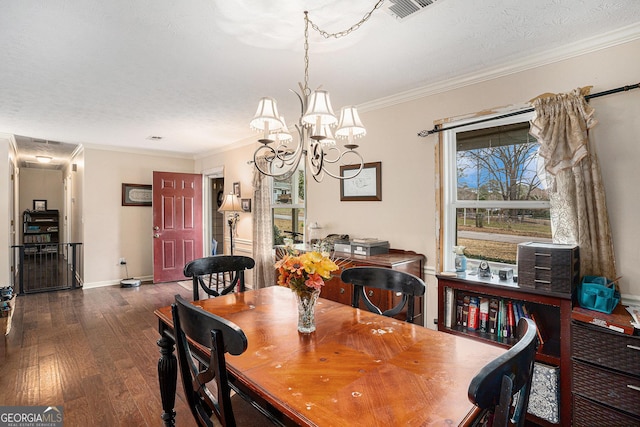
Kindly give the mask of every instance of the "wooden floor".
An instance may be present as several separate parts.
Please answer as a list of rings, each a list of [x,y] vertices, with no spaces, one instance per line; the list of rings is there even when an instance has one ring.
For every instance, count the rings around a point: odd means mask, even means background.
[[[192,292],[176,283],[156,284],[144,284],[138,288],[122,288],[115,286],[86,290],[73,290],[25,295],[17,298],[11,332],[0,345],[0,405],[38,405],[63,407],[65,427],[86,426],[161,426],[161,407],[157,375],[158,347],[157,319],[153,314],[154,308],[171,304],[175,294],[180,294],[191,301]],[[177,427],[196,425],[183,398],[182,388],[179,382],[176,403]]]

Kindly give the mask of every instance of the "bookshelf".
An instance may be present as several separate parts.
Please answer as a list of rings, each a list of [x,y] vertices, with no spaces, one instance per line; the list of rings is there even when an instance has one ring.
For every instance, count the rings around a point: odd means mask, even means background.
[[[45,253],[57,253],[59,240],[59,215],[58,210],[47,210],[43,211],[27,210],[23,212],[23,244],[25,247],[25,254],[30,255]]]
[[[529,314],[533,313],[544,343],[539,346],[535,360],[559,368],[559,424],[554,424],[529,414],[528,418],[537,424],[545,426],[571,425],[571,365],[570,332],[572,305],[572,293],[563,294],[556,292],[550,294],[543,291],[520,287],[511,281],[501,281],[496,277],[482,279],[472,276],[463,278],[438,275],[438,330],[482,341],[499,346],[509,347],[515,343],[515,338],[483,330],[478,322],[477,329],[470,329],[468,324],[457,324],[456,300],[461,296],[475,297],[479,299],[494,300],[506,304],[510,301],[513,306],[517,304],[526,309]]]

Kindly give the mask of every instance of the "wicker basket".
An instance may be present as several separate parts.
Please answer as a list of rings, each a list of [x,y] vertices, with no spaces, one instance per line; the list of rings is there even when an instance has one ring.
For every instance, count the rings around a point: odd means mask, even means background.
[[[625,411],[636,416],[640,416],[640,406],[638,403],[638,391],[628,386],[640,388],[640,378],[634,377],[603,369],[573,359],[573,390],[579,390],[580,395],[589,399],[596,400],[611,407]]]
[[[640,351],[632,349],[635,347],[640,348],[640,337],[620,334],[601,327],[591,326],[574,322],[571,327],[571,352],[573,357],[584,361],[594,363],[606,367],[634,375],[640,376]]]
[[[573,427],[613,426],[628,427],[640,425],[640,418],[631,417],[616,411],[612,409],[576,395],[574,395],[573,404]]]
[[[574,245],[568,245],[529,242],[518,244],[518,283],[521,287],[562,294],[571,294],[579,281],[579,256],[578,247]]]

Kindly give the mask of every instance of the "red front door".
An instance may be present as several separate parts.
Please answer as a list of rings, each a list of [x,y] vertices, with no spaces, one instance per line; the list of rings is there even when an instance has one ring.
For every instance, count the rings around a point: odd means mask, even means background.
[[[161,172],[153,171],[153,229],[154,283],[181,280],[185,279],[183,269],[186,263],[194,259],[202,257],[203,238],[202,217],[202,175],[196,174]]]

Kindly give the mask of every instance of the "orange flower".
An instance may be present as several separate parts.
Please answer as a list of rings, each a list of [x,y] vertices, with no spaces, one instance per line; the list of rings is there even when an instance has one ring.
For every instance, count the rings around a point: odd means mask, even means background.
[[[310,292],[313,290],[320,290],[326,280],[331,279],[331,271],[335,271],[339,268],[332,260],[318,252],[308,252],[301,255],[293,254],[287,254],[274,264],[279,274],[277,284],[281,286],[285,286],[300,294]]]
[[[322,286],[324,286],[324,282],[323,277],[316,273],[310,275],[308,279],[305,281],[305,285],[310,288],[312,288],[316,290],[321,290]]]

